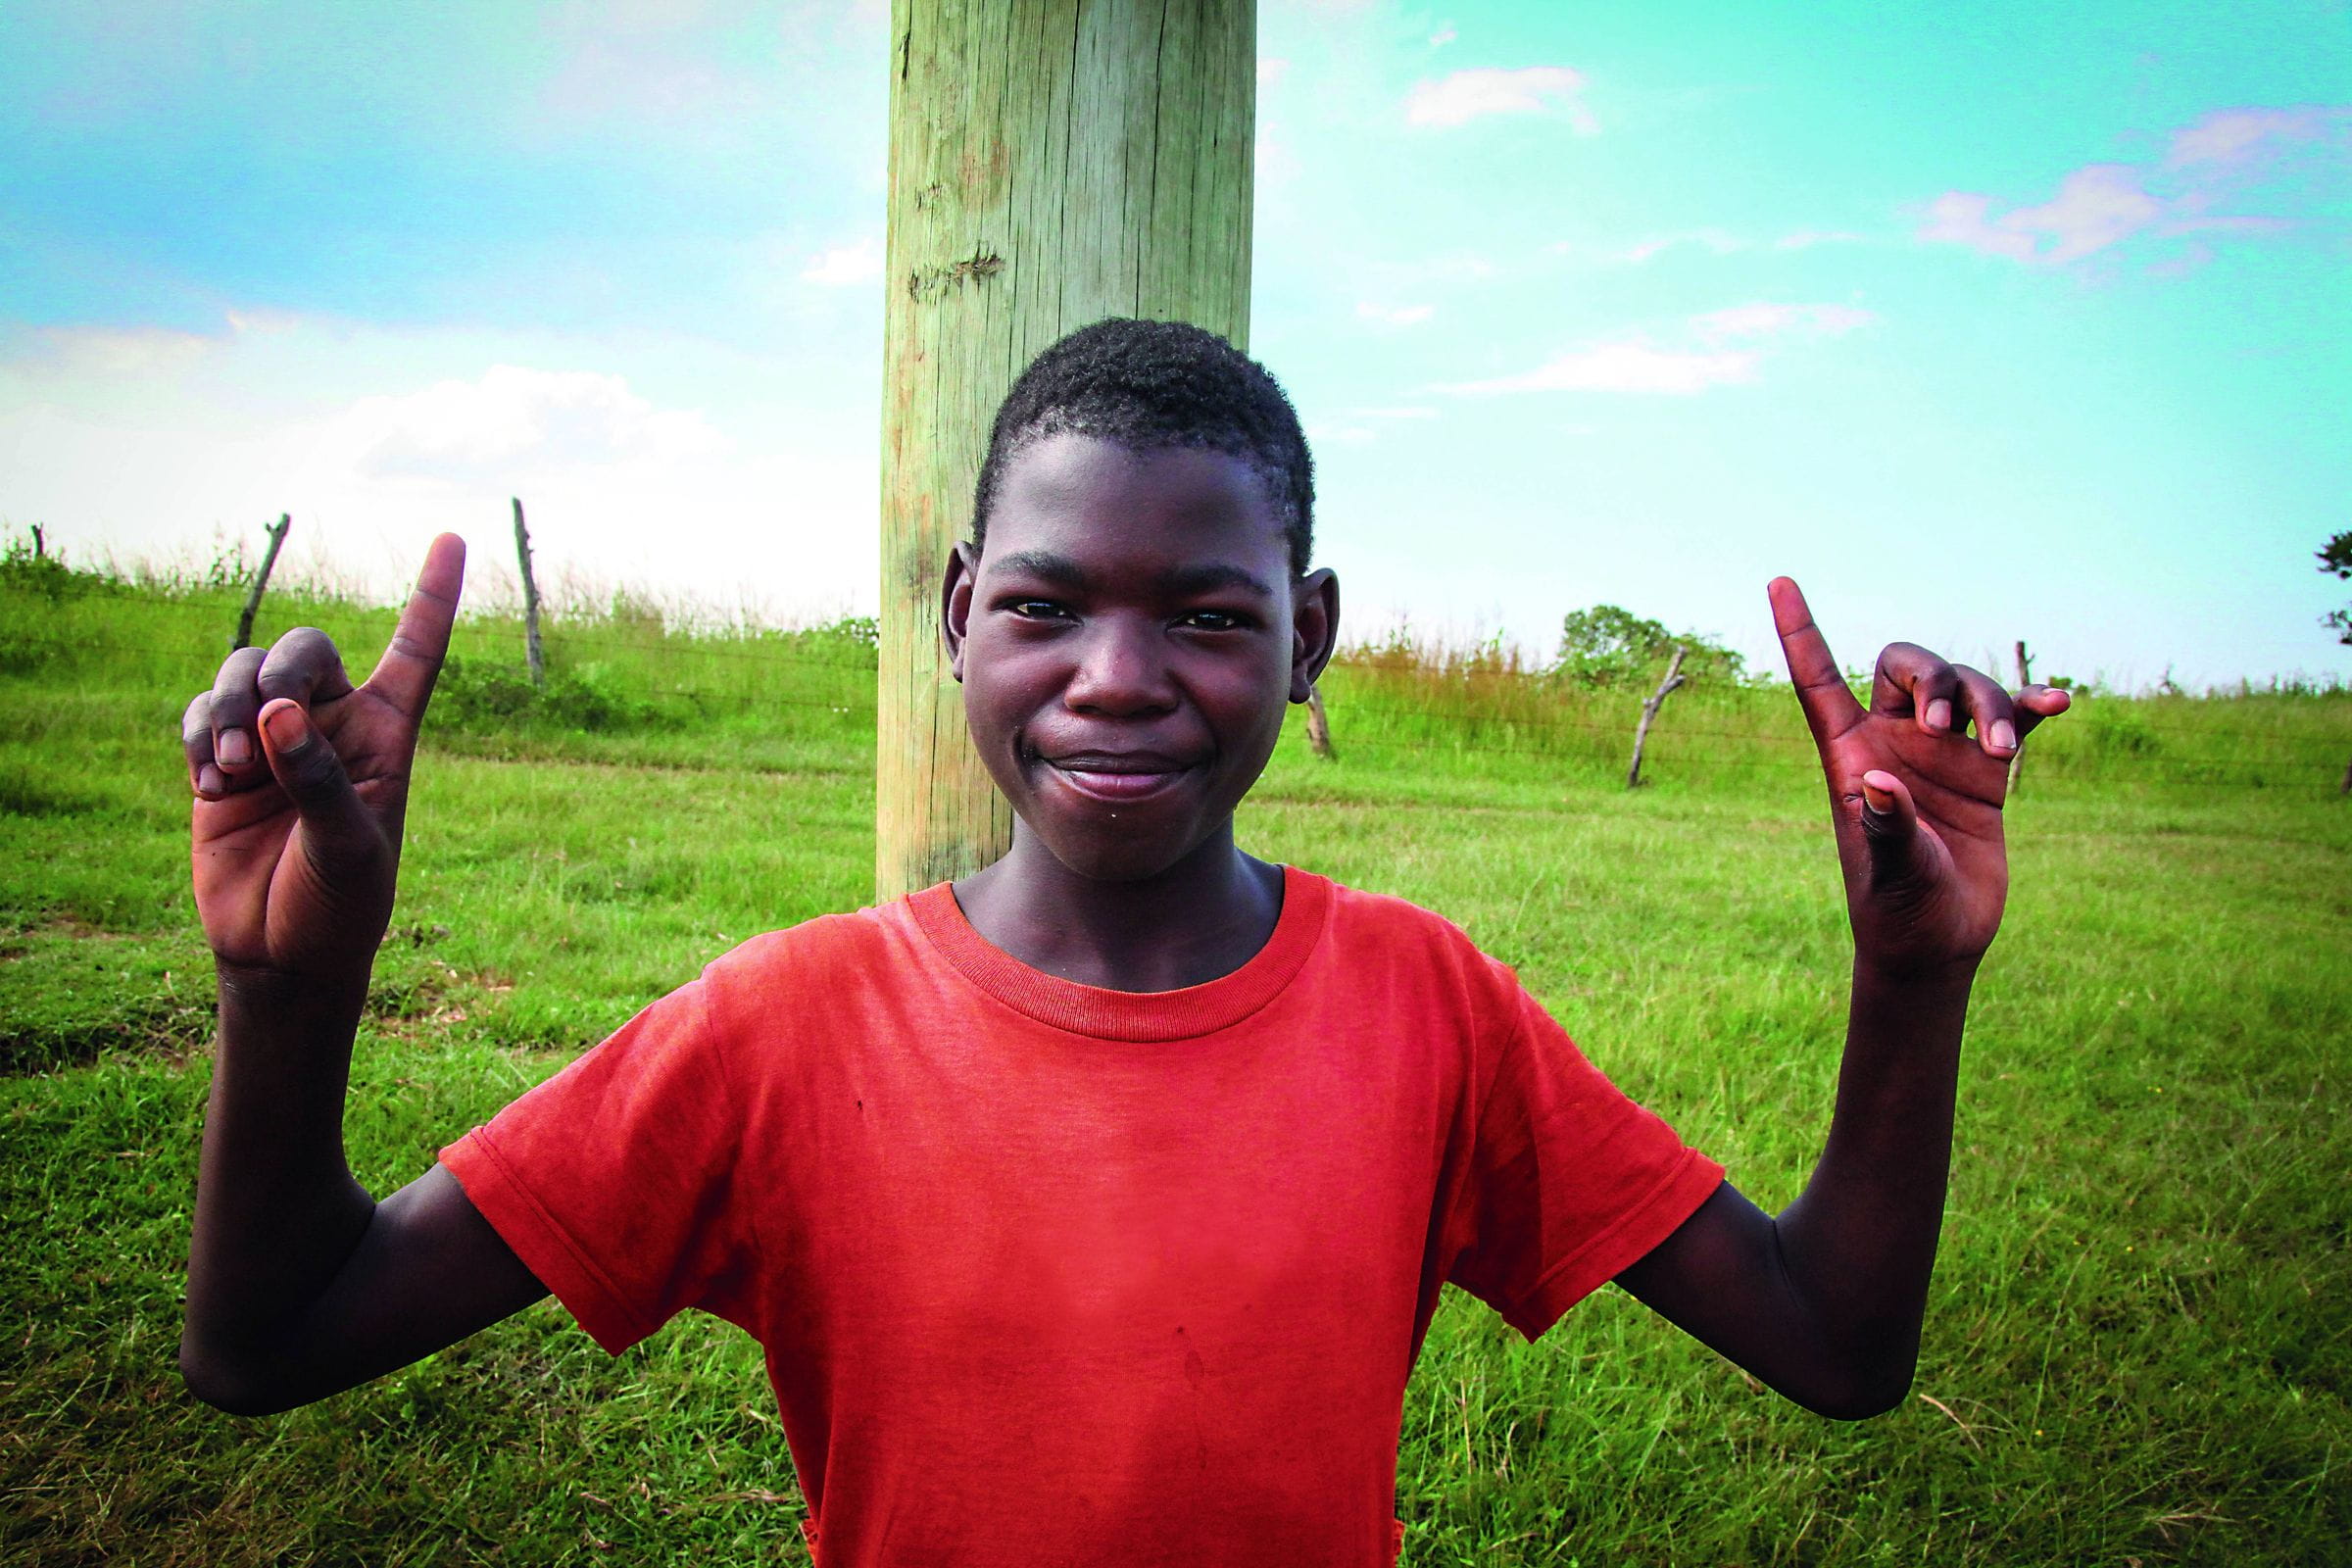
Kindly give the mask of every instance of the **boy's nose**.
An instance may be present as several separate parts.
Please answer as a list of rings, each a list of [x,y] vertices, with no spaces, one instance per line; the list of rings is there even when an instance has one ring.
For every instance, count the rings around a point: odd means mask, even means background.
[[[1071,710],[1120,715],[1165,710],[1176,699],[1154,628],[1100,623],[1090,629],[1065,691],[1064,704]]]

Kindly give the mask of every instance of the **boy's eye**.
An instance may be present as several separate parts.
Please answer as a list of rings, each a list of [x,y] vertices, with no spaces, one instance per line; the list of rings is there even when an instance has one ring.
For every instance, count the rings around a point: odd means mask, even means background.
[[[1232,612],[1217,610],[1199,610],[1187,613],[1181,619],[1181,624],[1203,630],[1218,631],[1241,628],[1245,623],[1243,617]]]
[[[1056,619],[1062,612],[1062,608],[1055,602],[1040,599],[1020,599],[1009,603],[1005,608],[1015,616],[1026,619]]]

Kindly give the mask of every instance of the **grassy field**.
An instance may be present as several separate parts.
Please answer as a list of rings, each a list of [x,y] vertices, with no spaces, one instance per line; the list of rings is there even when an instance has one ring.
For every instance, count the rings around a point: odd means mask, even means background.
[[[2352,1538],[2352,1131],[2338,1111],[2352,1016],[2352,815],[2334,790],[2352,742],[2352,696],[2292,691],[2217,698],[2094,696],[2035,745],[2012,822],[2016,892],[1972,1018],[1954,1188],[1916,1397],[1887,1418],[1841,1427],[1782,1402],[1612,1291],[1528,1348],[1473,1300],[1448,1298],[1410,1388],[1398,1483],[1408,1563],[2335,1563]],[[376,1386],[278,1419],[237,1421],[191,1402],[172,1364],[210,1027],[210,976],[187,899],[177,711],[217,662],[235,609],[225,590],[149,592],[19,570],[0,593],[0,1560],[50,1563],[799,1562],[799,1501],[755,1348],[732,1328],[694,1317],[610,1361],[550,1302]],[[550,696],[516,685],[511,623],[468,620],[421,765],[402,900],[354,1065],[348,1135],[357,1171],[377,1190],[747,934],[864,902],[870,874],[872,655],[856,629],[677,633],[629,605],[559,625]],[[1321,763],[1294,733],[1245,815],[1250,848],[1442,909],[1520,971],[1599,1062],[1773,1206],[1795,1195],[1822,1133],[1840,1024],[1845,936],[1817,784],[1787,691],[1697,688],[1670,702],[1640,793],[1620,782],[1637,693],[1555,688],[1494,660],[1386,652],[1354,659],[1327,681],[1341,756]],[[368,660],[390,628],[384,612],[297,595],[273,600],[263,632],[315,620]]]

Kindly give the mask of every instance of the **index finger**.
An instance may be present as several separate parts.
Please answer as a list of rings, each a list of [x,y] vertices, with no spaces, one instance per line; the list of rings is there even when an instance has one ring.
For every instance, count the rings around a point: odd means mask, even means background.
[[[1818,628],[1800,589],[1793,580],[1785,576],[1774,579],[1767,588],[1789,675],[1816,742],[1828,742],[1862,720],[1865,711],[1853,695]]]
[[[402,612],[390,643],[366,684],[411,719],[420,719],[446,656],[463,584],[466,545],[460,536],[444,533],[433,540],[416,585]]]

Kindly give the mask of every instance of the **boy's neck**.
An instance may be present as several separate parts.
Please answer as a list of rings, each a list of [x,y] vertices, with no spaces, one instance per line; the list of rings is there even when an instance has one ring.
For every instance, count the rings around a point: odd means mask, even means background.
[[[1165,871],[1139,881],[1103,881],[1075,873],[1017,824],[1013,847],[1002,859],[953,886],[964,917],[982,938],[1018,960],[1056,977],[1106,989],[1141,993],[1163,992],[1205,983],[1240,969],[1269,942],[1282,911],[1283,870],[1238,851],[1228,826]]]

